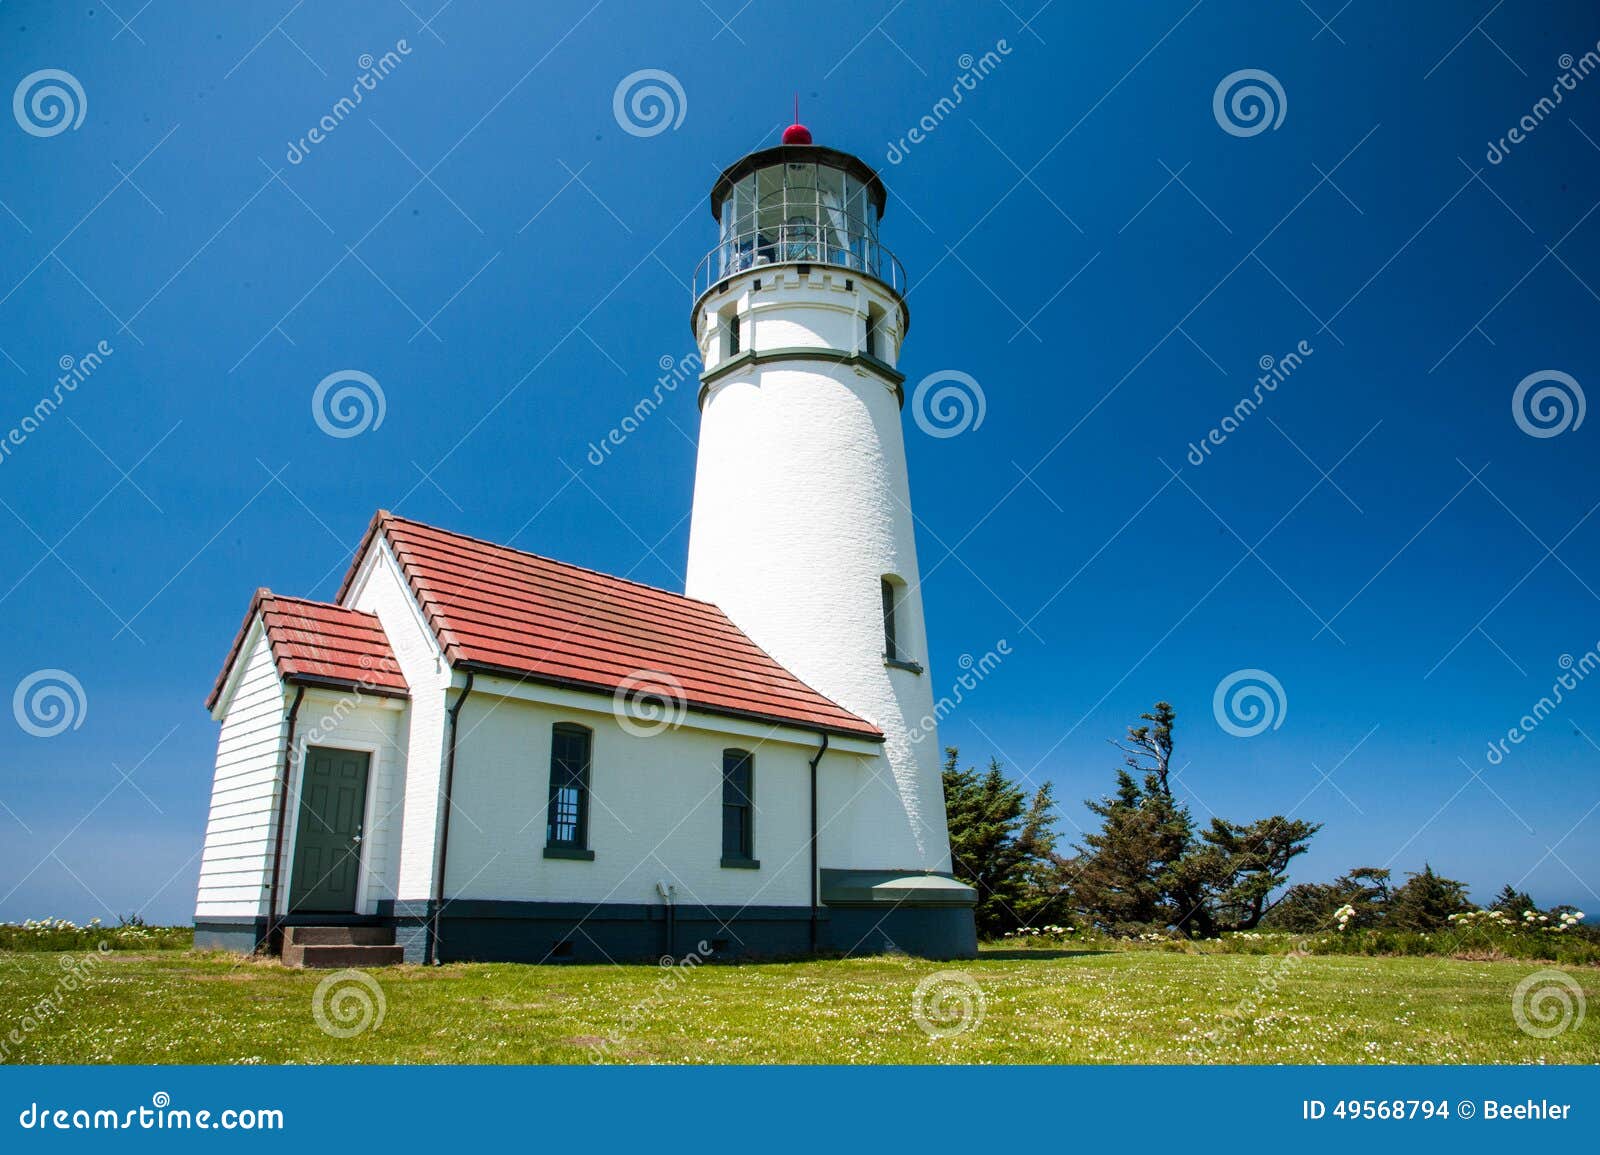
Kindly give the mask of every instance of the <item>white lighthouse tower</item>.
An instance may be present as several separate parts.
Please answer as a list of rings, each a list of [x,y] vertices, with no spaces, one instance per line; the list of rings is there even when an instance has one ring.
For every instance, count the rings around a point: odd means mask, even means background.
[[[692,321],[703,363],[700,393],[701,423],[686,585],[688,595],[713,602],[774,658],[818,691],[878,726],[887,738],[877,759],[854,759],[856,770],[824,777],[818,826],[821,899],[829,909],[831,945],[842,950],[899,949],[948,957],[975,950],[970,889],[952,880],[937,738],[901,419],[903,376],[896,367],[909,323],[904,271],[877,236],[887,194],[876,173],[855,156],[813,144],[810,132],[797,123],[784,132],[782,145],[747,155],[722,173],[710,196],[721,239],[697,270]]]

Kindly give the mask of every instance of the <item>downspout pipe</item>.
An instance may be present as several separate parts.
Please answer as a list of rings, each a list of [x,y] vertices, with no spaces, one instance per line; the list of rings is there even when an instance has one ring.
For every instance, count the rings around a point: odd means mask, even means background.
[[[664,903],[664,918],[666,945],[665,957],[673,960],[677,958],[675,949],[676,933],[675,887],[663,881],[658,881],[656,885],[657,890]]]
[[[286,717],[286,742],[278,808],[266,932],[262,942],[267,943],[269,952],[280,949],[279,942],[281,931],[278,914],[281,871],[290,782],[293,765],[297,718],[306,690],[305,685],[299,685]]]
[[[438,948],[441,916],[445,898],[445,884],[453,788],[453,780],[456,758],[458,725],[460,713],[473,688],[474,674],[467,670],[464,685],[454,704],[448,710],[448,737],[443,794],[443,810],[439,842],[438,870],[433,901],[431,905],[425,962],[429,964],[438,962]]]
[[[818,764],[829,747],[829,734],[825,731],[819,731],[821,743],[810,763],[809,782],[810,827],[809,836],[810,866],[810,904],[809,937],[811,954],[817,954],[819,947],[819,896],[818,803]]]

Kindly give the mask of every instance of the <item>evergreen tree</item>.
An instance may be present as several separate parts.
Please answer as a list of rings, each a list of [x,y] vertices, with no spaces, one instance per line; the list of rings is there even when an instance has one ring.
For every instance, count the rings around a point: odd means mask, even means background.
[[[1287,864],[1308,849],[1309,840],[1321,826],[1275,815],[1243,826],[1217,817],[1202,835],[1210,848],[1194,855],[1206,867],[1200,874],[1209,902],[1204,929],[1208,934],[1216,930],[1250,930],[1258,926],[1269,907],[1269,896],[1287,881]]]
[[[1173,795],[1170,778],[1175,710],[1164,700],[1140,717],[1144,724],[1130,727],[1125,742],[1112,743],[1124,752],[1124,766],[1118,770],[1116,794],[1085,803],[1102,820],[1100,830],[1084,837],[1073,895],[1095,922],[1119,934],[1151,926],[1171,926],[1193,937],[1211,937],[1221,931],[1254,928],[1270,907],[1270,894],[1285,883],[1288,863],[1305,850],[1318,825],[1276,816],[1241,825],[1217,817],[1198,837],[1188,808]]]
[[[982,776],[974,769],[958,769],[959,750],[949,747],[943,771],[943,782],[954,875],[977,891],[975,918],[980,938],[994,938],[1021,925],[1021,911],[1027,904],[1032,877],[1050,861],[1055,840],[1048,815],[1053,805],[1048,784],[1040,788],[1025,806],[1026,793],[1007,779],[994,759]]]
[[[1330,883],[1305,883],[1291,887],[1277,904],[1271,907],[1262,920],[1261,925],[1273,929],[1309,932],[1330,929],[1336,921],[1336,912],[1345,905],[1351,906],[1355,912],[1350,924],[1357,928],[1374,927],[1385,919],[1390,893],[1389,882],[1391,871],[1381,868],[1360,866]]]
[[[1037,789],[1022,820],[1016,840],[1021,859],[1017,874],[1016,901],[1012,908],[1021,925],[1036,925],[1038,920],[1048,915],[1056,898],[1060,858],[1054,853],[1057,840],[1053,812],[1056,808],[1051,783],[1046,782]],[[1062,906],[1057,910],[1064,917],[1068,908]]]
[[[1488,909],[1501,911],[1513,918],[1520,919],[1526,911],[1539,909],[1527,892],[1517,890],[1512,884],[1506,883]]]
[[[1407,882],[1394,891],[1389,905],[1388,924],[1400,929],[1420,931],[1433,931],[1449,927],[1449,915],[1473,909],[1467,898],[1467,886],[1462,882],[1444,877],[1432,871],[1431,866],[1425,863],[1423,871],[1409,874]]]
[[[1077,849],[1079,870],[1073,889],[1075,900],[1102,926],[1119,931],[1167,923],[1172,912],[1159,879],[1165,867],[1166,842],[1138,784],[1127,770],[1117,771],[1117,793],[1084,804],[1103,820],[1099,831],[1087,834]]]

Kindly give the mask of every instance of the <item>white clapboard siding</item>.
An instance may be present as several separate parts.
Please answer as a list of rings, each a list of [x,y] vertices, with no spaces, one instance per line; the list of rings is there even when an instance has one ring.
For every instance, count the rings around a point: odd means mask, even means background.
[[[276,820],[276,782],[282,766],[284,731],[284,689],[277,673],[265,635],[257,627],[238,660],[244,664],[221,725],[212,798],[198,886],[196,918],[216,920],[252,920],[266,913],[269,853]]]

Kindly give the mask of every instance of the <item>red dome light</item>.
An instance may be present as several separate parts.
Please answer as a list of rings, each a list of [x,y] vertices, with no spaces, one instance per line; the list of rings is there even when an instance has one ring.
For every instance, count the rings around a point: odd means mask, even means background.
[[[809,145],[813,143],[812,135],[809,129],[802,124],[796,122],[785,129],[782,135],[782,143],[786,145]]]

